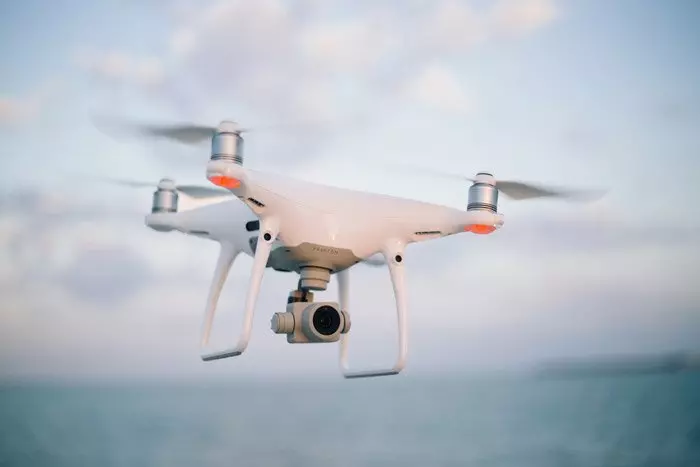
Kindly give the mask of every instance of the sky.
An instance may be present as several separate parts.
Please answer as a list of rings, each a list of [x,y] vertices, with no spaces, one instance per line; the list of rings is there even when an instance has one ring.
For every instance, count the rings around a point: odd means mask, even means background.
[[[142,218],[150,209],[151,191],[108,186],[84,178],[107,176],[154,181],[167,176],[183,182],[204,184],[208,148],[116,137],[98,130],[94,116],[111,115],[142,121],[215,123],[228,118],[254,129],[246,138],[245,165],[323,183],[466,208],[468,185],[421,174],[420,166],[468,176],[485,169],[499,178],[608,190],[604,199],[585,205],[540,200],[519,202],[500,198],[505,227],[489,237],[462,235],[409,246],[406,259],[410,320],[408,373],[523,368],[551,358],[689,350],[700,351],[700,227],[693,201],[699,199],[700,33],[696,26],[700,5],[694,1],[588,0],[282,1],[107,0],[102,2],[28,0],[0,5],[0,186],[0,378],[228,378],[285,374],[337,376],[337,344],[293,346],[268,329],[271,314],[282,310],[296,277],[269,271],[263,282],[250,345],[242,357],[210,363],[200,362],[198,344],[204,306],[218,246],[205,240],[149,231]],[[388,271],[359,265],[351,271],[351,365],[377,367],[391,364],[396,352],[395,310]],[[251,258],[238,260],[221,299],[213,341],[223,346],[238,335]],[[334,281],[317,299],[334,299],[337,289]]]

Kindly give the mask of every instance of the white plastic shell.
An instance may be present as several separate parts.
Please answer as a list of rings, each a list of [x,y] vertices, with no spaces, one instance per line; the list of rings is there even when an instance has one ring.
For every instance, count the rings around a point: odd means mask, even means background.
[[[348,366],[348,333],[340,335],[340,366],[344,378],[358,378],[399,374],[406,365],[408,349],[408,308],[404,271],[407,261],[404,246],[437,237],[417,236],[415,232],[438,232],[440,237],[470,232],[469,227],[489,225],[499,228],[504,224],[503,216],[488,208],[496,206],[496,184],[491,176],[478,175],[472,197],[470,211],[418,201],[333,187],[282,175],[251,170],[228,160],[214,160],[207,164],[207,177],[216,176],[230,177],[240,181],[240,186],[230,190],[240,199],[186,212],[150,214],[146,224],[171,225],[181,231],[206,230],[211,233],[210,237],[223,243],[207,303],[202,343],[202,359],[207,361],[238,356],[245,351],[251,334],[252,320],[261,281],[273,248],[305,244],[317,245],[327,251],[327,259],[338,279],[340,308],[344,319],[348,316],[349,272],[359,258],[368,258],[380,253],[388,267],[394,291],[398,331],[398,353],[392,366],[356,371]],[[238,340],[228,349],[213,352],[208,349],[208,337],[220,291],[231,263],[239,251],[254,258],[245,305],[243,329]],[[251,234],[244,226],[252,214],[259,219],[260,226],[254,249],[247,244]],[[352,251],[353,264],[339,261],[337,251]],[[245,208],[244,221],[235,221],[237,214],[227,211],[238,205]],[[295,315],[294,328],[302,325]],[[297,303],[301,311],[309,304]],[[287,324],[279,323],[280,327],[287,329]]]

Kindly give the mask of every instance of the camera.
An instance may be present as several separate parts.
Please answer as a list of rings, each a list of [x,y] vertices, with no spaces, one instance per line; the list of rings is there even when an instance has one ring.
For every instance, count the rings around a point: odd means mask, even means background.
[[[286,313],[275,313],[271,320],[271,330],[278,334],[287,334],[287,343],[311,343],[334,342],[338,341],[341,334],[347,333],[350,329],[350,319],[348,313],[341,311],[339,305],[333,302],[321,302],[315,303],[303,301],[295,301],[287,304]]]

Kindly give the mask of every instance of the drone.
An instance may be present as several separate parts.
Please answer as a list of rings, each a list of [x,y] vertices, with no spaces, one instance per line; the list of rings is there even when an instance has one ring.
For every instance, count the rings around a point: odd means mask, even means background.
[[[144,125],[139,128],[146,134],[187,143],[211,141],[210,158],[206,166],[206,177],[211,186],[179,185],[166,177],[159,182],[153,195],[151,212],[145,217],[145,225],[156,232],[178,232],[219,242],[220,249],[206,304],[200,342],[201,359],[206,362],[239,356],[245,352],[251,337],[253,319],[262,279],[267,269],[299,275],[297,288],[289,292],[285,310],[274,313],[269,321],[272,332],[285,336],[289,344],[339,343],[339,366],[344,379],[398,375],[406,366],[408,351],[408,305],[406,295],[406,253],[408,245],[458,234],[489,235],[504,226],[504,216],[498,212],[499,192],[515,200],[549,197],[574,197],[585,192],[555,189],[517,181],[499,181],[489,172],[479,172],[473,177],[460,177],[470,182],[466,210],[404,198],[325,185],[244,167],[244,134],[246,130],[233,121],[223,120],[218,126],[184,125]],[[385,369],[351,370],[348,364],[348,338],[351,328],[349,296],[351,268],[359,264],[388,267],[395,300],[398,331],[398,354],[393,366]],[[220,350],[209,349],[209,339],[220,295],[234,261],[241,253],[253,258],[243,316],[243,325],[237,340],[231,347]],[[325,291],[333,275],[338,281],[338,301],[314,302],[314,292]],[[185,210],[178,210],[179,194],[207,201],[205,205]]]

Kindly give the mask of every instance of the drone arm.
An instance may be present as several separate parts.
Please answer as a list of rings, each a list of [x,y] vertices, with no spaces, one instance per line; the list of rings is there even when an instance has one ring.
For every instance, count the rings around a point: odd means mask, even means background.
[[[225,159],[220,159],[216,160],[210,160],[207,165],[206,175],[208,180],[215,185],[231,192],[240,199],[245,202],[248,195],[249,187],[249,181],[248,172],[240,165],[229,161]]]
[[[349,371],[347,360],[348,334],[341,334],[339,361],[344,378],[361,378],[394,375],[399,374],[405,366],[408,348],[407,311],[405,292],[403,254],[401,248],[394,248],[383,252],[390,272],[396,302],[398,329],[398,357],[393,367],[389,369],[356,371]],[[342,310],[348,312],[349,285],[349,268],[338,273],[339,289],[339,302]]]
[[[204,361],[216,360],[241,355],[247,347],[252,329],[252,321],[258,294],[272,246],[277,234],[277,230],[273,224],[263,222],[260,232],[255,253],[245,307],[242,331],[235,346],[221,351],[206,352],[213,320],[220,294],[234,260],[240,252],[231,245],[226,243],[221,243],[221,249],[207,303],[201,343],[202,352],[201,357]]]

